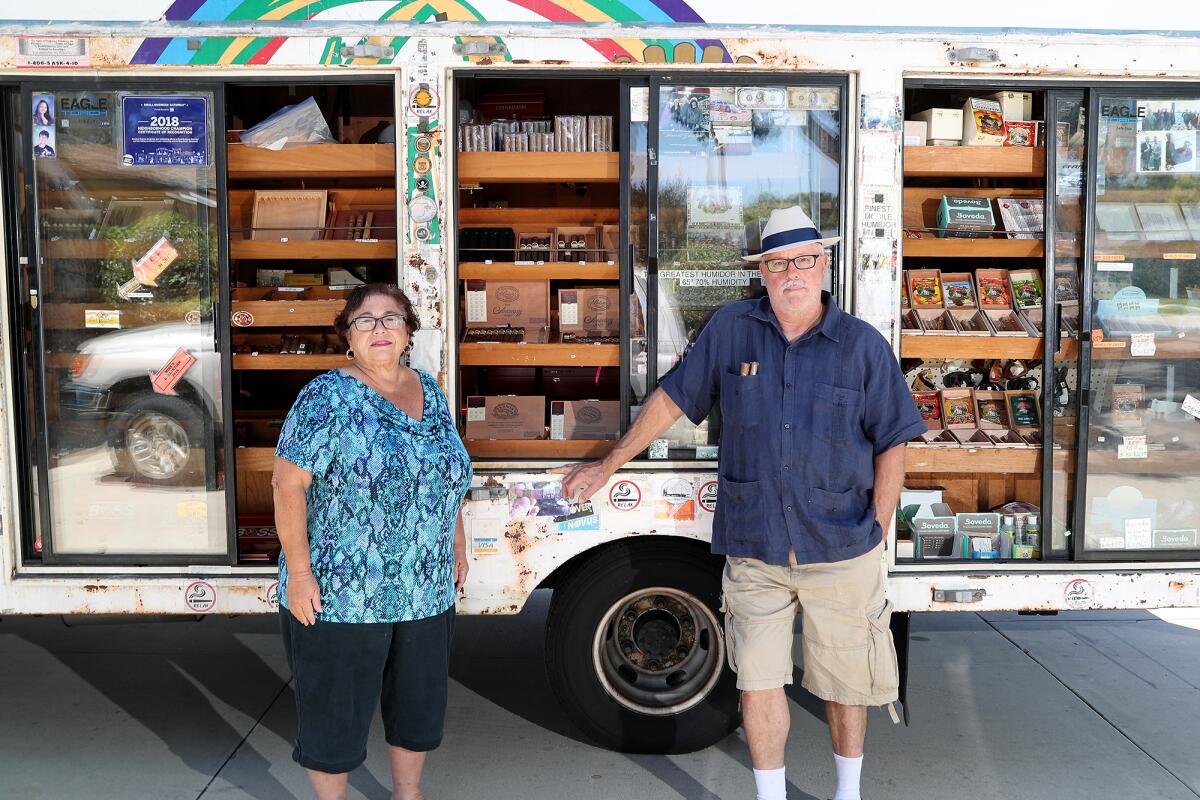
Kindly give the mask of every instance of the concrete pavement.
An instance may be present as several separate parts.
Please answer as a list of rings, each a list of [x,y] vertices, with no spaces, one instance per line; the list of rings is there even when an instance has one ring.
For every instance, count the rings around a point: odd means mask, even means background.
[[[1182,625],[1137,612],[1030,617],[968,614],[922,615],[914,618],[910,686],[911,728],[892,726],[884,713],[873,712],[864,775],[864,797],[873,800],[1154,798],[1192,800],[1200,796],[1200,761],[1194,757],[1200,713],[1200,613],[1176,614]],[[65,627],[59,619],[8,617],[0,625],[0,796],[9,800],[76,797],[117,798],[266,800],[309,797],[304,773],[289,758],[295,720],[287,672],[272,617]],[[588,744],[561,712],[547,686],[540,645],[549,594],[540,591],[522,614],[511,618],[460,618],[456,636],[446,741],[427,766],[426,792],[430,800],[721,798],[754,797],[748,758],[740,732],[700,753],[670,757],[631,756],[603,751]],[[791,800],[831,797],[835,779],[819,703],[795,686],[788,772]],[[390,797],[386,749],[377,723],[368,762],[352,776],[352,796],[381,800]]]

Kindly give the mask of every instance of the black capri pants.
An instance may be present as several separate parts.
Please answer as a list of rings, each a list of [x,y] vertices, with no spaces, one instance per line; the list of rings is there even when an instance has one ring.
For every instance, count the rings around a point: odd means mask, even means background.
[[[283,644],[292,674],[298,720],[298,733],[292,758],[303,767],[327,773],[350,772],[365,761],[371,719],[380,702],[387,744],[415,751],[430,751],[441,745],[447,704],[449,655],[455,616],[454,606],[441,614],[420,620],[392,623],[339,623],[320,621],[311,626],[302,625],[287,608],[279,607]]]

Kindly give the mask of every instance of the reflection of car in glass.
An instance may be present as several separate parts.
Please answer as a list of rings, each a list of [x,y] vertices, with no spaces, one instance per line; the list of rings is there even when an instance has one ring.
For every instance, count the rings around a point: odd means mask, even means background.
[[[199,348],[200,343],[213,341],[211,325],[193,326],[179,321],[100,335],[82,344],[71,368],[71,377],[61,385],[59,399],[62,412],[103,424],[117,474],[167,485],[198,481],[204,477],[205,452],[212,437],[215,401],[201,376],[212,375],[218,366],[212,347]],[[180,347],[189,351],[199,359],[174,387],[174,395],[155,392],[150,376],[162,368]]]

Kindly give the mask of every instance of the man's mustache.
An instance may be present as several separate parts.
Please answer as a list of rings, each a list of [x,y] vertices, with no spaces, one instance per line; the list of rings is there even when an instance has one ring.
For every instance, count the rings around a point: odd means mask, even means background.
[[[797,288],[804,289],[808,288],[808,284],[806,280],[798,278],[786,280],[780,289],[787,291],[786,290],[793,288]]]

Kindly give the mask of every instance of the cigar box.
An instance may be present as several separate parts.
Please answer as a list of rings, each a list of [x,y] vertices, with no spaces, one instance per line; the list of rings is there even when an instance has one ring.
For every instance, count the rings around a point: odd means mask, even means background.
[[[977,309],[951,309],[946,312],[951,318],[959,335],[970,336],[992,336],[992,330],[984,314]]]
[[[554,229],[554,260],[558,262],[597,262],[600,251],[598,244],[598,234],[596,226],[565,226]]]
[[[903,125],[903,130],[904,146],[909,147],[926,146],[928,138],[928,123],[923,120],[906,120]]]
[[[971,274],[966,272],[957,272],[955,273],[941,273],[940,277],[944,304],[946,308],[953,308],[974,309],[978,307],[978,303]]]
[[[545,398],[541,396],[526,396],[502,395],[498,396],[473,396],[466,398],[467,412],[465,439],[541,439],[545,434]]]
[[[911,306],[915,309],[942,309],[944,304],[939,270],[931,269],[916,269],[907,271],[907,282]]]
[[[1007,399],[1003,391],[983,391],[975,390],[976,417],[979,427],[991,440],[994,446],[1003,448],[1026,447],[1026,442],[1022,437],[1010,429]]]
[[[959,332],[954,320],[949,311],[939,308],[930,309],[916,309],[916,314],[926,334],[951,335],[957,335]]]
[[[1122,383],[1113,385],[1112,390],[1111,418],[1114,425],[1120,428],[1136,427],[1143,424],[1145,413],[1145,388],[1143,384]]]
[[[920,319],[915,310],[909,309],[902,312],[901,318],[902,326],[902,333],[908,335],[920,335],[924,333],[924,329],[921,325]]]
[[[620,326],[619,288],[615,287],[578,287],[571,289],[559,289],[558,294],[559,327],[560,333],[572,333],[593,336],[620,336]]]
[[[975,272],[979,291],[978,295],[980,307],[986,310],[1012,309],[1012,304],[1007,269],[980,269]]]
[[[985,432],[979,429],[975,408],[974,391],[969,388],[942,389],[942,409],[946,428],[960,444],[973,447],[992,447],[992,442]]]
[[[1002,146],[1005,140],[1003,118],[1000,104],[994,100],[983,98],[971,98],[964,103],[963,112],[962,140],[964,146]]]
[[[911,120],[924,122],[927,126],[926,135],[926,140],[951,140],[956,144],[961,141],[963,132],[963,113],[961,109],[935,108],[913,114]]]
[[[1040,273],[1036,270],[1011,270],[1008,274],[1014,307],[1018,309],[1042,308],[1044,296]]]
[[[987,99],[994,101],[1000,106],[1002,116],[1005,121],[1030,121],[1032,114],[1032,93],[1016,91],[1001,91],[990,95]]]
[[[1037,123],[1026,121],[1011,121],[1007,120],[1003,123],[1004,137],[1003,147],[1033,147],[1037,137]]]
[[[620,402],[615,400],[610,401],[594,400],[571,400],[567,401],[552,401],[550,405],[550,438],[558,440],[613,440],[619,438],[620,422]]]
[[[548,340],[550,315],[549,281],[514,281],[468,280],[466,284],[466,299],[465,320],[468,328],[495,328],[506,325],[515,328],[524,328],[527,342],[544,342]]]
[[[1040,434],[1041,426],[1037,392],[1031,390],[1009,390],[1005,392],[1007,403],[1007,408],[1011,429],[1026,439],[1031,434]]]

